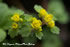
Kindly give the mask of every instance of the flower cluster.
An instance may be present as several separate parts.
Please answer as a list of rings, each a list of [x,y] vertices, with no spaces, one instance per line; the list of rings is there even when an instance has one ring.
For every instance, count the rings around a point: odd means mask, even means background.
[[[14,29],[17,29],[18,27],[18,23],[19,21],[23,22],[23,19],[19,17],[21,16],[17,13],[15,13],[11,18],[12,21],[14,21],[12,25],[13,30]]]
[[[39,31],[42,31],[42,26],[41,28],[42,23],[39,19],[38,21],[35,17],[33,18],[32,19],[32,23],[31,24],[33,28]]]
[[[43,17],[42,18],[47,24],[47,26],[51,27],[51,28],[55,26],[55,23],[53,19],[53,15],[52,14],[48,14],[45,9],[41,9],[39,13],[39,17]]]

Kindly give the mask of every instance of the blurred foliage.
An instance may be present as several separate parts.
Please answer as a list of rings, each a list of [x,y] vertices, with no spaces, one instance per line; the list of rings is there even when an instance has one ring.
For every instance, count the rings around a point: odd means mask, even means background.
[[[45,26],[43,26],[43,33],[44,35],[42,41],[42,47],[60,47],[61,46],[61,42],[59,38],[59,35],[51,33],[49,28]]]
[[[56,20],[57,21],[60,23],[64,24],[68,22],[68,14],[67,13],[61,0],[57,1],[55,0],[51,0],[48,5],[48,12],[54,15],[54,17]]]
[[[2,29],[0,29],[0,42],[2,42],[6,37],[6,32]]]

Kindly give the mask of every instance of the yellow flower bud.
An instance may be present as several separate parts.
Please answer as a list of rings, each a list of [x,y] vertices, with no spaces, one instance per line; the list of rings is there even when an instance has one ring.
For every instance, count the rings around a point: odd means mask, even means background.
[[[12,26],[13,29],[17,29],[18,28],[18,24],[17,23],[13,23]]]
[[[39,17],[42,17],[46,15],[47,13],[45,9],[41,9],[39,15]]]
[[[49,22],[48,25],[48,26],[52,28],[53,27],[55,26],[55,22],[53,20]]]
[[[19,14],[15,13],[11,18],[13,21],[17,22],[21,19],[20,18]]]
[[[54,17],[50,14],[47,15],[43,18],[46,23],[47,21],[47,23],[51,21],[53,18]]]

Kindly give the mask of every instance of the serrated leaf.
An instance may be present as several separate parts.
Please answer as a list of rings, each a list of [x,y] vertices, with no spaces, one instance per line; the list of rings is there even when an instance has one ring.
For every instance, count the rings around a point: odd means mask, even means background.
[[[0,42],[2,42],[6,37],[6,32],[2,29],[0,29]]]
[[[10,29],[8,32],[8,36],[9,34],[11,38],[13,38],[17,36],[18,34],[18,30],[16,30]]]
[[[21,28],[19,34],[23,37],[28,37],[30,34],[32,29],[30,28],[32,27],[27,26],[23,26],[25,27]]]
[[[42,8],[40,5],[36,5],[35,4],[34,9],[39,13]]]
[[[55,25],[52,29],[51,27],[51,32],[57,34],[59,34],[60,29],[56,26]]]
[[[28,14],[24,14],[24,19],[27,21],[31,21],[32,20],[32,16]]]
[[[30,34],[30,36],[28,37],[24,37],[23,40],[24,43],[35,43],[37,41],[35,35],[34,34]]]
[[[10,14],[18,13],[19,15],[23,15],[24,13],[24,11],[17,9],[14,10],[14,9],[9,10],[12,12]]]
[[[41,40],[43,36],[43,33],[41,32],[36,32],[35,34],[37,38]]]
[[[31,23],[29,22],[24,22],[23,25],[24,25],[31,28]]]

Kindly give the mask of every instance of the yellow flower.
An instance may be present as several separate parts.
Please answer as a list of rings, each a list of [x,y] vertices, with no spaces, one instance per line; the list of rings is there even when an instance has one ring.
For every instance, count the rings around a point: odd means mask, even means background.
[[[53,27],[55,26],[55,22],[53,20],[49,22],[48,25],[48,26],[52,28]]]
[[[36,19],[37,18],[33,18],[32,24],[31,24],[34,29],[35,29],[39,28],[42,24],[42,22],[41,21]]]
[[[41,9],[39,15],[39,17],[42,17],[46,15],[47,13],[45,9]]]
[[[17,29],[18,28],[18,24],[17,23],[13,23],[12,26],[13,29]]]
[[[16,13],[10,18],[14,21],[17,22],[20,20],[20,15]]]
[[[20,18],[20,21],[23,22],[23,20],[24,19]]]
[[[48,23],[49,22],[53,19],[53,16],[50,14],[46,15],[43,19],[46,20],[44,21]]]

